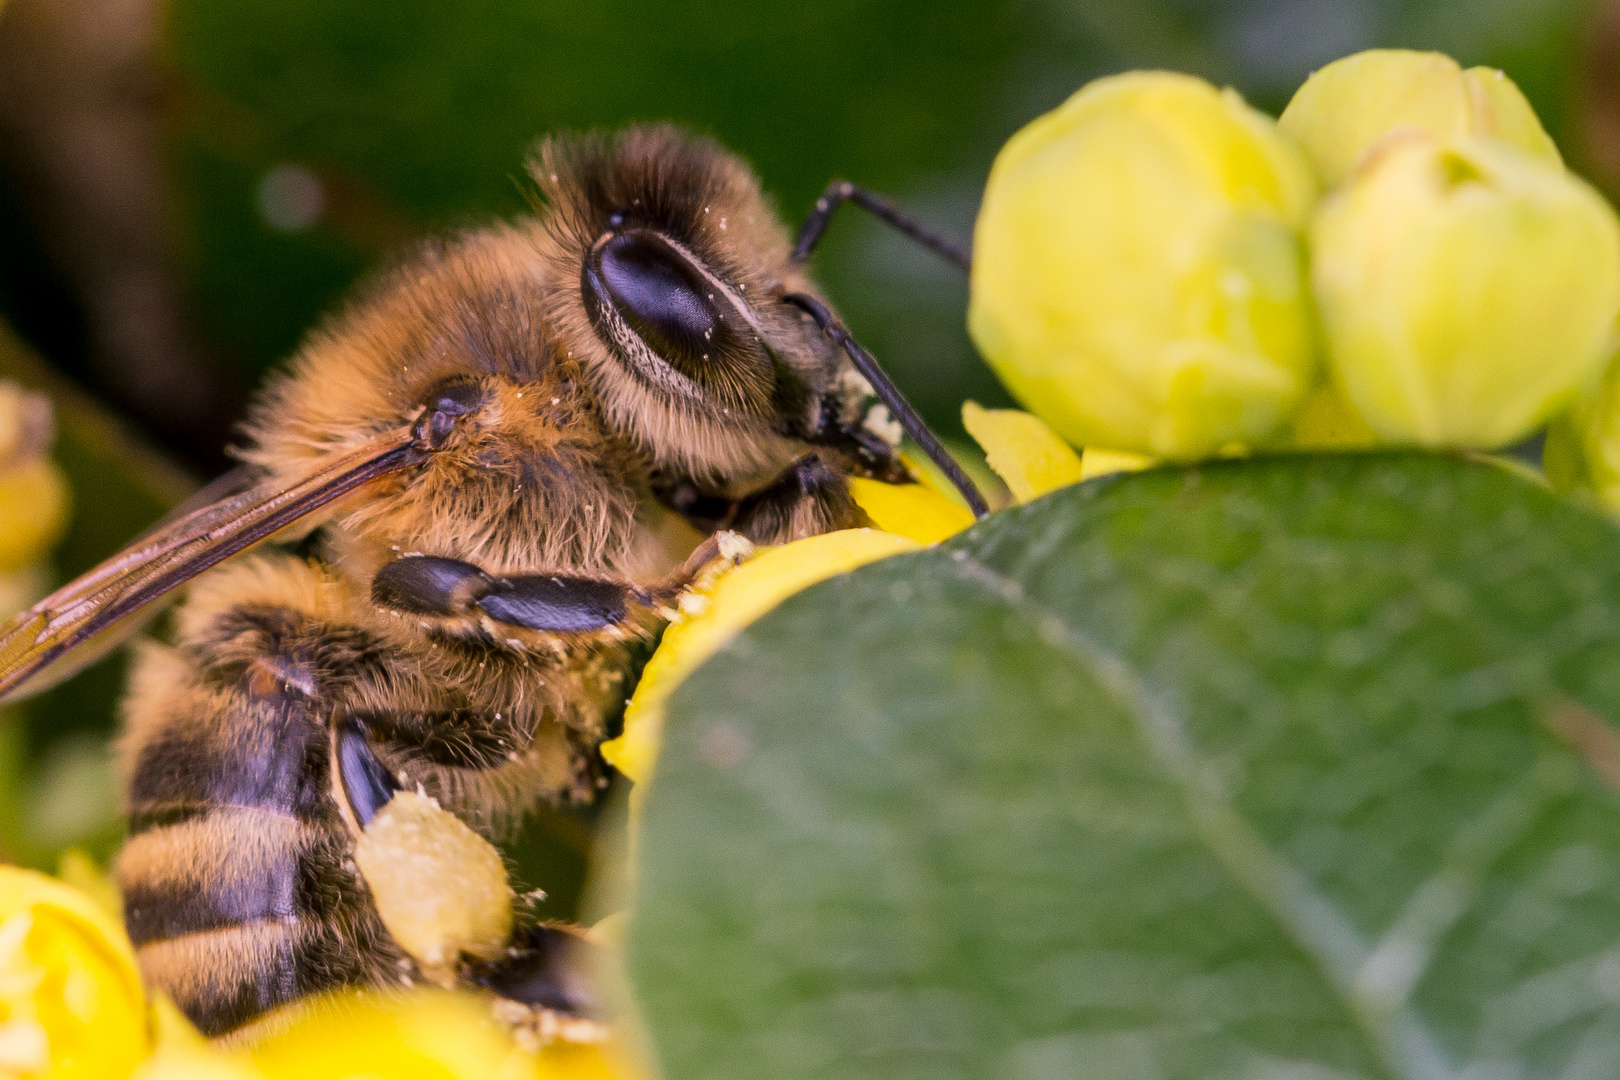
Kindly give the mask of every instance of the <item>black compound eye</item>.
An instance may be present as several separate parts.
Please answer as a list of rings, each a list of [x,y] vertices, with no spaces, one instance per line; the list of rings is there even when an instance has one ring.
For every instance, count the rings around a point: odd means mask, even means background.
[[[689,259],[655,234],[638,231],[615,236],[602,244],[595,257],[595,286],[600,289],[627,325],[653,352],[679,367],[695,368],[713,355],[727,329],[711,295],[712,288]]]

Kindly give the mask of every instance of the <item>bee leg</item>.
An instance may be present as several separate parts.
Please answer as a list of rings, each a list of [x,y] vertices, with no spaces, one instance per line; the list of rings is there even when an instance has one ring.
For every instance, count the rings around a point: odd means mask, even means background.
[[[353,717],[343,716],[336,721],[334,736],[338,769],[342,790],[357,823],[363,829],[394,796],[400,787],[377,755],[370,743],[363,725]]]
[[[377,605],[411,614],[443,616],[467,616],[480,612],[497,621],[534,630],[561,632],[582,632],[602,629],[623,622],[631,602],[646,602],[649,598],[638,588],[618,581],[572,574],[545,574],[504,577],[491,576],[472,564],[436,556],[405,556],[385,566],[372,580],[372,599]]]
[[[495,961],[472,965],[468,972],[469,980],[503,997],[534,1008],[547,1009],[578,1018],[598,1018],[601,1014],[600,1002],[593,986],[583,971],[589,967],[589,953],[597,948],[576,929],[558,924],[540,924],[520,928],[514,934],[505,956]]]
[[[863,518],[843,477],[815,453],[800,456],[771,484],[740,501],[729,527],[755,543],[777,544],[859,524]]]
[[[601,1014],[594,988],[584,974],[586,952],[594,947],[575,929],[557,925],[530,925],[517,928],[499,960],[467,962],[466,978],[510,1000],[534,1010],[548,1010],[578,1020],[594,1020]],[[344,715],[334,725],[335,752],[342,790],[357,823],[364,829],[400,789],[369,742],[363,722]]]

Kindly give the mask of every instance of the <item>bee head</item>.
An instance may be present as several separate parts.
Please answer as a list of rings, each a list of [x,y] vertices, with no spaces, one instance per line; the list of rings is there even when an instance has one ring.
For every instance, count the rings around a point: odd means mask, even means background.
[[[545,142],[530,167],[547,200],[540,218],[555,288],[550,295],[551,316],[585,370],[611,426],[651,453],[658,465],[697,475],[728,477],[777,469],[808,445],[836,445],[858,426],[866,388],[813,320],[783,297],[817,290],[792,259],[789,237],[746,164],[713,143],[667,127],[631,129],[617,135]]]

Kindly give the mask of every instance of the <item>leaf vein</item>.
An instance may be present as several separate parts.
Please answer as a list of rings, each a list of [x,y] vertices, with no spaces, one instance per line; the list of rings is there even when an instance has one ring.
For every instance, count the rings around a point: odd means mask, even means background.
[[[1019,583],[956,548],[950,554],[956,575],[1030,618],[1044,642],[1083,663],[1137,723],[1145,744],[1182,792],[1198,834],[1236,881],[1283,925],[1296,943],[1318,966],[1391,1074],[1404,1080],[1455,1080],[1460,1074],[1452,1069],[1428,1032],[1404,1002],[1388,1010],[1368,1011],[1356,995],[1355,978],[1373,952],[1346,918],[1296,868],[1272,850],[1263,836],[1233,808],[1215,770],[1201,760],[1179,714],[1122,659],[1053,611],[1029,597]]]

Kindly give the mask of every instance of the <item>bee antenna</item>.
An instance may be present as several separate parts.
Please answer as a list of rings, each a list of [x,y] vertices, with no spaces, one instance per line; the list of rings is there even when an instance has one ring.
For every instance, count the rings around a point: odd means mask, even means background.
[[[961,494],[976,517],[983,518],[990,512],[983,496],[922,418],[909,403],[882,369],[874,356],[853,339],[847,330],[823,303],[801,292],[783,295],[783,300],[805,311],[816,323],[824,335],[843,349],[889,411],[935,465],[941,469]]]
[[[818,243],[839,207],[846,201],[858,206],[918,244],[967,273],[971,265],[970,254],[959,245],[919,222],[889,200],[847,181],[835,180],[829,184],[800,228],[791,255],[793,263],[803,263]]]

